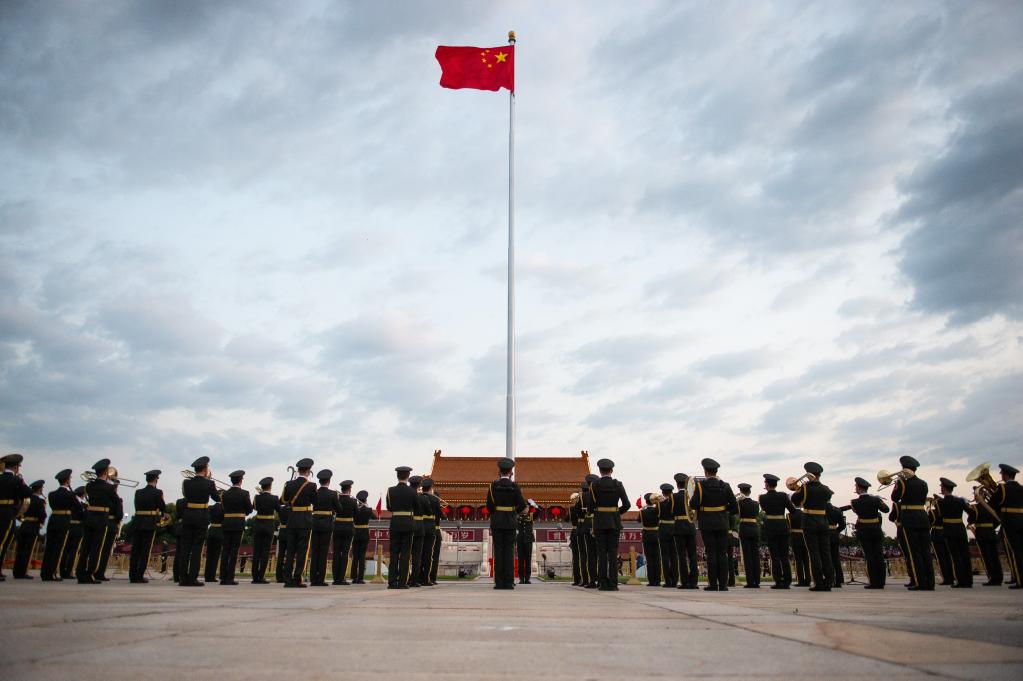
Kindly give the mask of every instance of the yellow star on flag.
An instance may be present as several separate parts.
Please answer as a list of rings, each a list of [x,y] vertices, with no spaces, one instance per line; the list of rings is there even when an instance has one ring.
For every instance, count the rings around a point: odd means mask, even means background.
[[[507,53],[499,52],[496,56],[497,62],[505,62],[507,57]]]

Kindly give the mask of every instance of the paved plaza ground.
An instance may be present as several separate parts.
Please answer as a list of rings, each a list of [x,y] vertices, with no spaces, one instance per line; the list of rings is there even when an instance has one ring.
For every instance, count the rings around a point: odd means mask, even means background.
[[[374,585],[284,590],[280,585],[180,588],[165,580],[134,586],[119,578],[100,586],[14,581],[9,577],[0,587],[0,614],[6,630],[0,653],[4,679],[144,679],[151,681],[190,679],[302,681],[332,678],[448,679],[452,680],[533,679],[574,681],[672,678],[741,679],[1023,679],[1023,592],[997,588],[910,593],[898,585],[880,593],[854,586],[830,593],[735,589],[723,594],[624,585],[619,593],[577,589],[565,583],[536,583],[509,591],[494,591],[489,580],[443,583],[437,587],[397,591]]]

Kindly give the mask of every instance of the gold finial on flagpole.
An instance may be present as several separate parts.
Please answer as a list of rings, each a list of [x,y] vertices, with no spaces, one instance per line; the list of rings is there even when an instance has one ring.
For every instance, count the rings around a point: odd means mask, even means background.
[[[516,36],[515,31],[512,30],[508,32],[508,42],[511,43],[515,43],[516,41]]]

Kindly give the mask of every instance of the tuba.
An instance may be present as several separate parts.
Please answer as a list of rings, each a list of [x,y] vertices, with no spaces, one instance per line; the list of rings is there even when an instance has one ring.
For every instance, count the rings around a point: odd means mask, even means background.
[[[795,477],[787,477],[785,483],[786,488],[793,492],[799,491],[805,483],[816,481],[817,477],[811,473],[807,472],[797,478]]]
[[[991,496],[998,488],[998,484],[990,474],[991,462],[985,462],[972,469],[966,476],[967,482],[975,482],[979,484],[974,492],[974,498],[976,502],[980,504],[995,518],[1000,520],[998,515],[989,504]]]

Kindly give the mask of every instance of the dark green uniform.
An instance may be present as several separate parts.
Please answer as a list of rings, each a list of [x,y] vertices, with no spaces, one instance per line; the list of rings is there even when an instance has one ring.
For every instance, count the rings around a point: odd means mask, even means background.
[[[427,586],[436,584],[441,544],[440,519],[442,514],[440,500],[435,494],[425,493],[424,499],[429,508],[427,513],[424,517],[424,541],[420,585]]]
[[[365,584],[366,553],[369,545],[369,522],[377,519],[375,511],[362,501],[359,501],[355,514],[355,523],[352,547],[352,559],[353,563],[352,574],[352,584]]]
[[[326,579],[328,556],[334,534],[335,516],[341,512],[341,508],[338,492],[329,488],[330,478],[325,481],[321,480],[321,486],[317,489],[312,511],[312,530],[309,548],[310,576],[309,582],[311,586],[327,586]]]
[[[738,531],[746,583],[745,588],[759,588],[761,572],[759,546],[760,542],[758,520],[760,509],[759,503],[751,498],[746,498],[738,502],[739,518],[739,526]]]
[[[968,539],[963,515],[967,515],[966,522],[972,522],[975,518],[972,508],[967,500],[948,494],[938,500],[937,505],[942,517],[945,539],[950,555],[956,588],[972,588],[973,584],[972,566]]]
[[[945,535],[941,512],[936,507],[926,511],[930,525],[930,533],[931,547],[938,564],[941,580],[940,585],[947,586],[954,584],[952,557],[945,539]]]
[[[985,586],[1000,586],[1004,578],[1003,571],[999,555],[998,539],[996,529],[1000,521],[986,509],[983,505],[978,503],[973,505],[974,515],[976,519],[973,525],[973,529],[977,544],[987,575],[987,581],[982,584]]]
[[[795,564],[797,581],[796,586],[801,587],[809,587],[811,582],[809,556],[802,526],[804,515],[801,509],[793,505],[793,510],[789,513],[790,536],[791,545]],[[795,497],[797,492],[791,496]]]
[[[661,551],[659,541],[659,530],[660,522],[658,506],[649,505],[640,510],[640,518],[643,530],[642,531],[643,548],[646,565],[648,586],[659,586],[661,581]]]
[[[0,581],[4,580],[2,572],[4,560],[9,547],[16,537],[15,517],[19,511],[23,501],[31,496],[32,492],[21,476],[10,470],[4,470],[0,475]]]
[[[827,507],[833,494],[832,490],[818,480],[806,482],[792,497],[793,504],[803,510],[802,521],[803,538],[807,551],[810,576],[814,584],[812,591],[830,591],[834,580],[834,571],[830,551],[829,521],[827,515]]]
[[[70,523],[65,550],[62,555],[60,566],[60,575],[62,579],[72,579],[75,575],[75,569],[82,541],[83,533],[82,523],[85,513],[84,488],[80,488],[82,492],[82,497],[75,494],[70,514]]]
[[[316,485],[302,476],[286,483],[281,497],[282,503],[288,506],[287,530],[287,542],[283,570],[286,587],[295,587],[300,588],[305,586],[304,575],[313,527],[312,512],[317,493]]]
[[[1000,517],[1003,530],[1003,538],[1011,571],[1015,581],[1013,588],[1023,588],[1023,565],[1019,562],[1023,560],[1023,488],[1017,480],[1009,480],[999,484],[988,503]]]
[[[608,475],[602,475],[599,480],[590,484],[591,506],[587,509],[594,514],[594,523],[597,557],[597,579],[600,590],[618,590],[618,552],[620,535],[622,528],[621,515],[632,507],[621,482]]]
[[[210,523],[208,527],[205,543],[206,553],[206,559],[204,573],[204,580],[208,583],[216,581],[220,564],[224,543],[223,523],[224,513],[222,505],[219,501],[208,508]]]
[[[142,583],[146,581],[145,576],[155,537],[157,524],[162,514],[166,512],[166,506],[162,491],[148,484],[136,491],[134,500],[135,512],[132,523],[132,543],[129,568],[129,581],[133,583]]]
[[[48,494],[50,512],[40,576],[43,581],[51,581],[60,580],[60,570],[63,556],[67,549],[70,532],[73,507],[78,504],[77,499],[71,489],[62,485]]]
[[[198,586],[202,584],[198,579],[204,544],[210,528],[210,518],[209,501],[219,502],[219,493],[214,482],[206,477],[199,476],[182,481],[182,496],[185,502],[182,517],[181,533],[178,544],[178,549],[181,553],[180,576],[179,586]]]
[[[517,515],[517,533],[516,540],[519,583],[524,584],[530,583],[533,549],[535,538],[532,512],[528,509],[524,512]]]
[[[897,480],[891,495],[892,501],[899,504],[900,521],[904,532],[916,589],[923,590],[934,590],[934,571],[930,551],[930,524],[926,510],[925,503],[928,496],[928,484],[915,475],[904,480]]]
[[[220,575],[221,584],[228,585],[237,585],[235,578],[237,561],[247,516],[253,512],[254,508],[249,491],[235,485],[223,492],[222,503],[224,514],[223,526],[224,544],[222,552]]]
[[[770,555],[772,577],[775,583],[772,588],[789,588],[792,581],[790,558],[790,537],[789,514],[796,511],[787,494],[772,489],[759,496],[759,503],[765,515],[764,522],[764,532]]]
[[[584,549],[580,535],[581,531],[580,527],[585,517],[581,507],[581,502],[578,497],[569,510],[569,520],[572,527],[569,537],[570,548],[572,563],[573,586],[581,586],[585,584],[583,577],[585,571],[584,562]]]
[[[696,528],[690,516],[689,498],[684,491],[684,482],[680,490],[673,494],[675,506],[674,527],[674,540],[677,557],[678,583],[678,589],[693,589],[697,588],[699,577],[699,570],[696,540]]]
[[[355,530],[356,517],[358,504],[350,494],[341,493],[338,498],[338,505],[333,530],[333,585],[348,585],[347,576]]]
[[[681,512],[681,508],[676,508],[676,497],[669,486],[667,490],[661,489],[663,500],[657,504],[659,523],[658,542],[660,549],[660,558],[661,574],[663,578],[663,587],[668,588],[676,587],[679,582],[679,576],[678,553],[676,543],[675,516]]]
[[[122,508],[117,492],[117,486],[107,480],[96,479],[86,484],[86,493],[88,500],[84,522],[84,535],[76,575],[79,583],[95,583],[102,581],[100,570],[103,549],[110,531],[109,514]]]
[[[698,514],[699,529],[703,540],[707,562],[708,580],[707,590],[727,590],[730,570],[729,541],[730,515],[737,513],[737,503],[731,486],[714,476],[697,481],[690,505]]]
[[[843,510],[829,503],[827,507],[827,513],[829,533],[829,551],[834,575],[833,586],[840,589],[844,584],[844,572],[841,560],[840,549],[840,538],[847,525]]]
[[[493,551],[493,565],[495,589],[514,589],[514,549],[516,526],[516,515],[526,508],[526,502],[517,484],[509,478],[502,477],[491,483],[487,496],[486,505],[489,512]]]
[[[29,497],[29,505],[22,519],[21,525],[18,529],[16,551],[13,573],[14,578],[19,579],[32,578],[27,572],[31,558],[40,535],[40,531],[47,517],[46,503],[41,491]]]
[[[397,589],[404,589],[408,588],[413,526],[413,513],[417,507],[417,493],[406,481],[402,481],[389,488],[386,497],[386,507],[391,513],[389,529],[390,540],[390,561],[388,567],[388,588]]]
[[[264,584],[269,582],[265,579],[270,556],[270,549],[272,544],[276,514],[280,502],[278,497],[267,491],[259,492],[254,498],[253,504],[256,515],[253,522],[252,582],[258,584]]]
[[[883,532],[881,522],[881,514],[889,511],[888,505],[878,496],[862,493],[851,501],[852,510],[858,515],[855,525],[856,537],[861,546],[868,575],[868,588],[883,589],[885,585],[887,572],[883,552]]]

